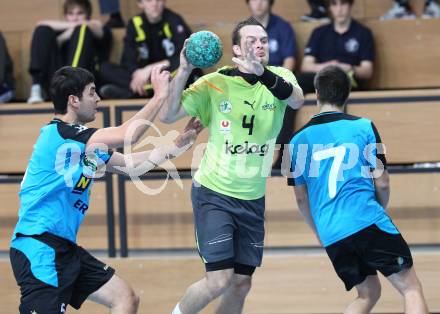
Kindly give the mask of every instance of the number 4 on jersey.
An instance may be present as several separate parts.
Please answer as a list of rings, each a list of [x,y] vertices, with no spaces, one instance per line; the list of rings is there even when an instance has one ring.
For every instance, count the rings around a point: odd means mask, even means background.
[[[255,115],[252,115],[248,124],[247,119],[247,115],[244,115],[243,118],[242,123],[242,127],[245,128],[249,129],[248,135],[252,135],[253,133],[254,121]]]
[[[320,161],[325,159],[334,158],[330,171],[328,181],[329,198],[333,198],[336,196],[337,182],[338,174],[344,158],[346,151],[346,147],[342,146],[331,148],[313,153],[313,160]]]

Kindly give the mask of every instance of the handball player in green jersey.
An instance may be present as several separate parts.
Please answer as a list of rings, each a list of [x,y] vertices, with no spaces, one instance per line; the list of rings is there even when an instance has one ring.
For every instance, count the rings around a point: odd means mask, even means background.
[[[265,191],[266,178],[270,173],[276,138],[281,128],[286,107],[299,108],[303,102],[303,93],[291,71],[280,67],[267,66],[269,56],[267,31],[254,18],[238,23],[232,34],[233,67],[223,67],[216,72],[205,75],[184,91],[185,83],[194,67],[187,60],[183,49],[177,74],[171,83],[169,97],[160,112],[160,119],[166,123],[172,123],[186,116],[197,117],[209,131],[209,138],[204,155],[193,182],[192,197],[197,247],[206,269],[206,276],[189,287],[173,312],[187,314],[198,312],[214,299],[222,296],[216,313],[242,313],[245,298],[251,287],[251,278],[255,268],[261,265],[264,243],[264,229]]]

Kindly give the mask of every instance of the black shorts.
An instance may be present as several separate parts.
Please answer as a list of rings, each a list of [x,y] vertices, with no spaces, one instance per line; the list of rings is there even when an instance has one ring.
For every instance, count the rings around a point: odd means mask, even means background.
[[[256,266],[260,266],[262,261],[264,242],[264,223],[265,201],[264,197],[254,200],[242,200],[221,194],[195,183],[192,188],[192,202],[193,206],[197,247],[200,255],[205,264],[206,270],[211,271],[230,268],[235,268],[236,272],[246,275],[251,275]]]
[[[48,233],[34,236],[20,236],[13,240],[10,251],[10,259],[14,275],[21,291],[21,295],[19,311],[23,314],[36,313],[52,314],[65,313],[67,305],[71,305],[74,309],[79,309],[87,297],[109,281],[114,274],[115,270],[96,259],[81,247],[69,241]]]
[[[370,275],[376,275],[378,271],[387,277],[404,269],[412,267],[413,263],[412,257],[408,246],[406,242],[400,234],[390,234],[380,229],[377,225],[374,224],[366,228],[327,247],[326,250],[338,275],[344,283],[347,291],[351,290],[355,286],[361,283]]]

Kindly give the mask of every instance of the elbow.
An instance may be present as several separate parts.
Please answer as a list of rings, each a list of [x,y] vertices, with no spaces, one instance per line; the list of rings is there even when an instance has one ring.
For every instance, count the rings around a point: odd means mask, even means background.
[[[376,179],[374,183],[375,183],[375,187],[377,190],[384,191],[390,190],[390,183],[389,176],[383,176],[379,179]]]
[[[170,124],[174,122],[173,119],[167,116],[161,116],[163,115],[159,116],[159,120],[163,123],[166,124]]]
[[[295,89],[290,97],[289,102],[289,104],[291,108],[296,110],[300,108],[301,108],[304,103],[305,99],[303,94],[302,89],[298,88],[296,89]]]
[[[381,191],[385,192],[390,190],[390,186],[389,182],[379,182],[381,183],[376,183],[375,185],[376,189]]]

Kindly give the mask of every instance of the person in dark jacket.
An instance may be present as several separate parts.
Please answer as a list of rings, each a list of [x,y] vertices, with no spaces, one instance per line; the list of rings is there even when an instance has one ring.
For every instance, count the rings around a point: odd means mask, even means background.
[[[50,82],[53,75],[60,67],[67,65],[74,67],[82,67],[94,73],[101,62],[109,58],[110,53],[112,36],[109,28],[102,25],[100,21],[96,20],[91,20],[92,8],[91,4],[89,0],[65,0],[63,8],[65,20],[47,20],[39,22],[33,34],[31,49],[31,58],[29,72],[32,77],[32,85],[27,103],[39,103],[48,99]]]
[[[120,65],[105,63],[101,69],[101,78],[106,84],[100,90],[100,95],[104,98],[120,99],[125,98],[150,97],[152,93],[150,81],[151,71],[154,65],[163,64],[172,74],[179,67],[179,56],[185,41],[191,35],[191,30],[182,17],[165,7],[165,0],[137,0],[138,6],[144,12],[131,18],[127,24],[123,52]],[[192,82],[198,77],[202,75],[202,71],[198,70],[193,72],[188,82]]]

